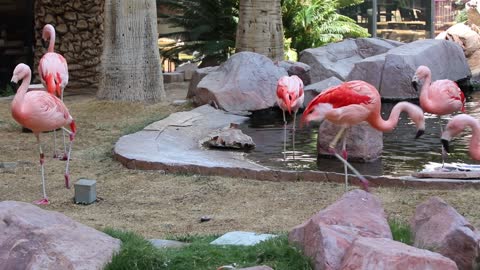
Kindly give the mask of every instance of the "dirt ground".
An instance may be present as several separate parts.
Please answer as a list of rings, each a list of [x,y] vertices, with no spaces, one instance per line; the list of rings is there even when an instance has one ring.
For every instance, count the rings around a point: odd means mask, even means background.
[[[65,162],[52,159],[53,133],[42,134],[46,159],[46,171],[47,191],[51,204],[41,208],[61,212],[84,224],[100,229],[107,227],[130,230],[151,238],[160,238],[174,235],[223,233],[234,230],[241,230],[270,233],[284,232],[299,224],[340,197],[344,191],[343,185],[328,183],[290,182],[270,182],[236,178],[165,174],[155,171],[139,171],[127,169],[112,159],[112,148],[119,137],[139,130],[149,123],[160,119],[175,111],[190,109],[189,105],[173,106],[168,103],[149,105],[133,103],[97,101],[93,91],[77,91],[73,93],[67,90],[65,100],[77,122],[78,132],[72,151],[71,174],[73,182],[81,178],[96,179],[98,202],[87,206],[73,204],[74,189],[65,190],[63,177]],[[41,183],[39,171],[38,152],[33,134],[21,132],[21,128],[10,116],[10,99],[2,98],[0,102],[0,125],[1,151],[0,162],[17,162],[16,168],[0,168],[0,200],[15,200],[29,203],[41,198]],[[424,190],[405,188],[377,188],[371,191],[382,199],[388,216],[406,221],[414,214],[415,206],[431,196],[439,196],[454,207],[479,229],[480,225],[480,205],[477,201],[480,191],[474,189],[454,190]],[[184,99],[188,87],[188,83],[166,84],[167,100]],[[201,216],[212,216],[209,222],[200,222]]]

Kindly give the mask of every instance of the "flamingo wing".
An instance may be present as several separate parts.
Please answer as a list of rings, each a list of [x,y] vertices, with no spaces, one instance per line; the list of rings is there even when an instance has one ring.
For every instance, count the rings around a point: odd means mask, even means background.
[[[47,88],[47,90],[50,94],[54,94],[58,96],[61,96],[63,90],[68,83],[68,67],[67,63],[65,59],[62,55],[55,53],[46,53],[41,59],[39,63],[38,70],[42,84]]]
[[[348,82],[327,89],[315,97],[308,105],[303,114],[309,114],[315,107],[317,105],[321,103],[326,103],[331,104],[333,108],[338,108],[347,106],[351,105],[368,104],[372,102],[372,97],[364,93],[359,92],[358,84],[358,81],[354,81]]]
[[[439,98],[443,99],[439,102],[446,102],[446,106],[450,109],[451,113],[460,110],[465,113],[465,105],[466,99],[464,94],[461,90],[456,83],[450,80],[437,80],[431,84],[430,89],[437,89],[441,92],[436,95],[432,94],[432,99]]]
[[[68,124],[73,120],[67,108],[60,99],[46,92],[40,91],[33,91],[27,93],[25,96],[25,102],[22,109],[22,114],[23,119],[21,120],[22,124],[36,132],[49,131],[62,127]]]

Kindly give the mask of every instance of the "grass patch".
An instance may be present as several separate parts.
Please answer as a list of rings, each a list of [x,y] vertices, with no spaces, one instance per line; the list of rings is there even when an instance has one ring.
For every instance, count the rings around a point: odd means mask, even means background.
[[[167,117],[170,114],[159,114],[157,115],[152,115],[141,121],[127,126],[123,129],[123,135],[127,135],[130,134],[135,133],[144,129],[144,128],[152,123],[159,121]]]
[[[401,242],[408,245],[412,245],[413,243],[413,239],[411,230],[408,224],[405,223],[396,219],[391,219],[393,220],[389,220],[389,225],[392,232],[393,238],[393,240]]]
[[[109,270],[126,269],[124,270],[157,269],[188,270],[194,269],[197,270],[207,270],[216,269],[223,265],[234,265],[239,268],[260,265],[267,265],[277,270],[312,270],[309,259],[302,255],[298,249],[289,245],[287,235],[283,234],[276,238],[265,241],[251,247],[237,246],[218,246],[208,244],[216,238],[216,236],[183,236],[174,240],[178,240],[187,241],[191,244],[181,249],[156,249],[147,241],[141,237],[133,233],[111,229],[106,229],[105,232],[113,237],[121,239],[123,243],[120,253],[113,257],[112,261],[105,269]]]
[[[6,88],[0,89],[0,97],[5,97],[10,96],[15,94],[13,87],[9,84],[6,84],[5,87]]]

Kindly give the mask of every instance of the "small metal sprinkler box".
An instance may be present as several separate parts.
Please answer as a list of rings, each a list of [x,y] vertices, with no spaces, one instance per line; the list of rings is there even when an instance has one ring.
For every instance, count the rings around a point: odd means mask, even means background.
[[[80,204],[90,204],[96,201],[96,180],[83,179],[79,179],[74,185],[75,193],[75,203]]]

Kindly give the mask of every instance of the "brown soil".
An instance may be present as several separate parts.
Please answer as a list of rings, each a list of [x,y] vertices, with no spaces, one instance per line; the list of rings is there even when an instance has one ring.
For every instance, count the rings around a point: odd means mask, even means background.
[[[46,156],[47,193],[52,203],[42,208],[61,212],[84,224],[100,229],[107,227],[130,230],[148,237],[160,238],[173,235],[222,233],[233,230],[241,230],[261,232],[278,232],[287,231],[337,199],[344,193],[343,185],[328,183],[290,182],[271,182],[234,178],[193,175],[174,175],[153,171],[128,170],[112,159],[112,148],[119,137],[139,130],[151,122],[162,118],[175,111],[191,109],[187,106],[176,107],[166,104],[145,105],[134,103],[97,101],[92,91],[66,93],[66,103],[77,122],[78,132],[72,151],[71,173],[73,182],[80,178],[96,179],[98,202],[87,206],[73,204],[74,189],[65,190],[63,177],[65,162],[52,159],[53,133],[42,134]],[[1,153],[0,162],[18,162],[15,169],[0,169],[0,200],[12,200],[30,202],[41,198],[41,184],[39,172],[38,153],[34,137],[31,133],[22,133],[21,128],[10,116],[10,99],[0,99],[0,123]],[[477,201],[480,192],[474,189],[456,190],[425,190],[398,188],[377,188],[371,191],[382,199],[388,216],[406,221],[411,217],[417,205],[431,196],[440,196],[455,208],[476,226],[480,228],[480,205]],[[182,83],[165,85],[169,100],[184,98],[188,84]],[[211,221],[200,223],[200,217],[211,216]]]

